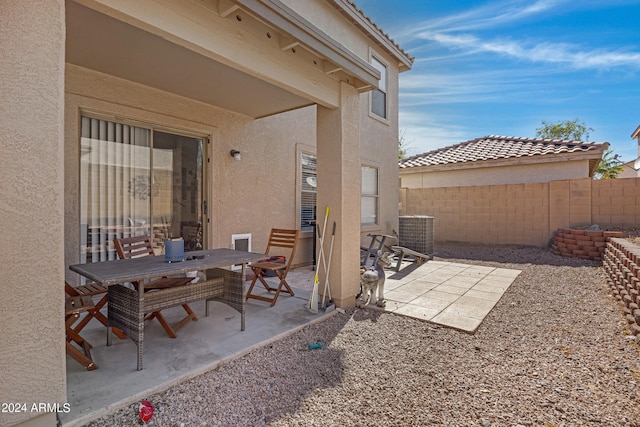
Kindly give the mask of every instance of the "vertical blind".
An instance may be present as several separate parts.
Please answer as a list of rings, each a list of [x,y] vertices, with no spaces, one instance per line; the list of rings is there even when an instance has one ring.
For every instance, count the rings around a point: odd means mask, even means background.
[[[313,230],[314,224],[317,193],[317,161],[316,156],[305,153],[301,153],[301,204],[300,206],[301,212],[300,216],[301,220],[300,229],[304,231]]]
[[[95,262],[115,259],[116,255],[112,243],[113,238],[147,233],[150,221],[151,171],[151,131],[147,129],[83,116],[81,122],[80,201],[81,237],[81,262]]]

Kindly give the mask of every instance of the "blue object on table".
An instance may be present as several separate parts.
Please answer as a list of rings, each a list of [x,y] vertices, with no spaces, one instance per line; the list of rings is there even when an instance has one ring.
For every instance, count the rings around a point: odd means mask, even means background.
[[[177,239],[171,239],[165,241],[165,262],[179,262],[184,261],[184,240],[181,238]]]

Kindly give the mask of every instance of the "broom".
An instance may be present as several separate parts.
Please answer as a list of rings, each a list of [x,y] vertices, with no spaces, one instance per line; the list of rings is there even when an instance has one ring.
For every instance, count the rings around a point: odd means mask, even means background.
[[[324,240],[324,236],[329,213],[329,206],[327,206],[325,210],[325,215],[322,234],[319,233],[319,228],[316,223],[316,228],[318,228],[318,231],[320,243],[320,248],[319,255],[317,255],[316,268],[314,276],[314,283],[313,287],[307,308],[314,313],[318,313],[318,304],[319,282],[318,271],[320,267],[320,261],[323,260],[324,262],[323,244]],[[325,268],[326,266],[326,260],[325,262]]]

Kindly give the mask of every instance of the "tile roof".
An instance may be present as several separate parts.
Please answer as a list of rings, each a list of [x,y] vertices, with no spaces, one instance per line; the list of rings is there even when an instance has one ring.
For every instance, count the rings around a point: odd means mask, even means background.
[[[553,154],[586,152],[590,151],[601,152],[608,148],[609,143],[599,143],[563,140],[539,139],[490,135],[403,159],[399,163],[400,169],[405,168],[491,160],[538,156]]]

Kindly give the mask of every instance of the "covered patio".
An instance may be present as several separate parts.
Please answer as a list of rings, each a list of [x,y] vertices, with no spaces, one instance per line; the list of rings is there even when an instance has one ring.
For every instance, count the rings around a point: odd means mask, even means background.
[[[246,331],[240,331],[240,314],[229,306],[216,302],[210,302],[210,315],[206,318],[204,301],[190,304],[199,319],[179,330],[177,339],[170,339],[157,321],[149,321],[145,327],[145,365],[142,371],[136,371],[136,345],[129,339],[113,338],[113,346],[106,346],[106,329],[94,319],[81,333],[93,346],[92,355],[99,368],[89,372],[67,356],[67,400],[70,404],[71,412],[58,414],[63,426],[79,426],[121,407],[143,399],[152,394],[199,375],[255,349],[266,345],[296,331],[305,326],[335,314],[335,310],[312,312],[306,308],[313,284],[313,272],[310,267],[301,267],[290,272],[288,276],[295,292],[294,298],[284,294],[273,307],[261,301],[247,300]],[[179,307],[163,311],[170,323],[184,316]]]
[[[170,339],[156,321],[149,322],[145,328],[145,369],[136,371],[136,346],[131,340],[114,338],[114,346],[106,347],[106,329],[94,320],[83,335],[94,345],[93,358],[100,368],[89,372],[67,357],[67,397],[72,412],[59,415],[63,426],[78,426],[202,374],[254,350],[279,340],[309,325],[323,320],[340,312],[331,308],[314,313],[306,308],[313,288],[314,272],[309,266],[290,270],[288,281],[294,289],[295,296],[282,295],[273,308],[263,301],[247,300],[246,331],[239,331],[240,314],[223,303],[210,302],[210,316],[204,317],[204,302],[191,304],[199,319],[179,330],[177,339]],[[366,309],[386,311],[473,334],[520,273],[520,270],[478,266],[438,260],[432,260],[420,265],[404,261],[400,271],[386,270],[385,297],[387,303],[384,309],[369,305]],[[182,318],[183,314],[177,307],[166,311],[169,322]]]

